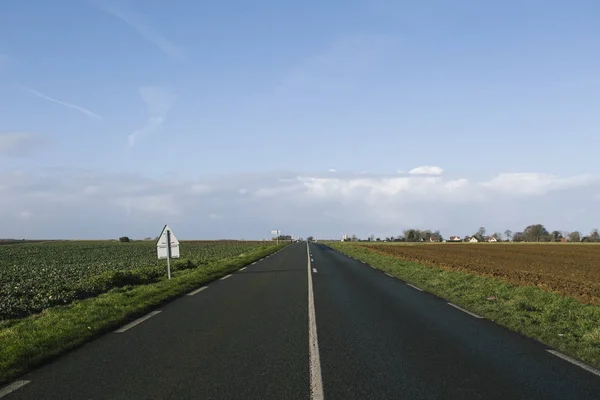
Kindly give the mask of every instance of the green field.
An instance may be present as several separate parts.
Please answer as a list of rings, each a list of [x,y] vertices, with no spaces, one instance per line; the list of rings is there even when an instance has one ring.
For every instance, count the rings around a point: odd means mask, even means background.
[[[53,242],[14,244],[0,246],[0,320],[24,317],[53,306],[67,304],[74,300],[92,297],[116,287],[155,282],[166,276],[166,260],[157,260],[155,241],[138,241],[126,243],[111,241],[57,241]],[[223,241],[188,241],[180,244],[182,258],[171,262],[173,274],[184,269],[199,268],[217,260],[239,256],[274,244],[269,242]]]

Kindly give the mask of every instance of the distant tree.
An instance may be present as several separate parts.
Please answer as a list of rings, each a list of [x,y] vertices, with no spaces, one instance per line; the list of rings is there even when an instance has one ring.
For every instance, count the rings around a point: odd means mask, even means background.
[[[538,242],[543,241],[548,241],[550,234],[542,224],[535,224],[529,226],[525,228],[524,232],[525,240],[528,241]]]
[[[381,240],[381,238],[377,237],[376,240],[378,242],[382,241]]]
[[[371,234],[368,239],[370,241],[375,241],[375,236],[372,234]]]
[[[560,242],[563,237],[562,233],[560,231],[556,230],[555,230],[550,233],[550,235],[551,241],[556,242]]]
[[[580,232],[576,231],[574,231],[568,234],[568,238],[569,242],[580,242],[581,240],[581,236]]]
[[[309,242],[315,241],[314,240],[313,236],[309,236],[307,239],[308,243]]]
[[[526,240],[525,234],[522,232],[517,232],[513,234],[512,239],[513,242],[522,242]]]
[[[408,229],[403,232],[404,239],[408,242],[415,242],[419,240],[419,235],[416,229]]]
[[[600,233],[598,229],[593,229],[590,234],[589,237],[590,241],[595,242],[600,242]]]
[[[507,229],[504,233],[507,241],[509,241],[513,238],[512,237],[513,232],[511,230]]]
[[[478,230],[473,236],[479,241],[484,241],[485,239],[486,230],[483,226],[478,229]]]
[[[126,236],[122,236],[124,237],[120,237],[119,240],[121,242],[130,242],[130,238]]]
[[[497,232],[493,234],[492,233],[492,237],[496,239],[498,241],[502,241],[502,234],[498,232]]]
[[[351,241],[353,242],[357,242],[358,240],[357,236],[356,235],[352,235],[352,237]]]

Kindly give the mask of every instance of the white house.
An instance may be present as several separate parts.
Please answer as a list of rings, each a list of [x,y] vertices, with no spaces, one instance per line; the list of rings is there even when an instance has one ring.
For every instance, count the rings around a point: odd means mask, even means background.
[[[461,237],[459,236],[450,236],[449,241],[462,241]]]
[[[495,237],[491,236],[492,237],[488,238],[488,242],[497,242],[497,239]]]
[[[474,243],[478,242],[478,239],[475,237],[471,237],[469,240],[469,242]]]

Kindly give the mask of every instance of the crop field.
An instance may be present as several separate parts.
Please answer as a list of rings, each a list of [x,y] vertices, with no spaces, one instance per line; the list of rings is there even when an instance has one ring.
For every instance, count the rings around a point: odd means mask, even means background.
[[[166,276],[166,260],[157,260],[155,241],[144,241],[124,243],[105,241],[58,241],[52,242],[0,245],[0,320],[23,317],[52,306],[70,303],[72,300],[90,297],[117,287],[128,285],[154,282]],[[181,259],[171,261],[172,271],[199,267],[220,259],[237,256],[272,244],[268,242],[230,241],[190,241],[180,243]]]
[[[570,244],[545,245],[541,244],[515,244],[505,243],[455,244],[438,244],[360,244],[359,246],[368,248],[384,254],[389,254],[399,258],[416,262],[420,264],[438,267],[449,270],[461,271],[477,275],[499,278],[513,284],[525,286],[536,286],[542,289],[573,297],[584,303],[600,305],[600,245]]]

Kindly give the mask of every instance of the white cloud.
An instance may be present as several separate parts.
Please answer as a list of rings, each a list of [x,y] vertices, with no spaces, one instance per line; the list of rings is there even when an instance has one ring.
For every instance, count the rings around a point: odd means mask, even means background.
[[[69,108],[73,109],[83,114],[102,121],[102,117],[86,108],[81,106],[70,103],[65,102],[49,96],[31,88],[22,86],[21,88],[26,91],[40,98],[63,106]]]
[[[445,171],[441,168],[437,166],[419,166],[409,171],[409,174],[418,175],[440,175]]]
[[[488,188],[505,194],[516,195],[542,195],[552,191],[558,191],[572,188],[592,185],[598,182],[598,178],[588,174],[562,178],[555,176],[557,175],[538,173],[504,173],[500,175],[488,182],[481,184]]]
[[[471,234],[483,223],[489,231],[518,230],[532,223],[541,222],[554,229],[589,231],[590,215],[567,211],[584,198],[593,198],[600,190],[600,183],[591,177],[561,177],[544,174],[501,174],[487,181],[476,181],[469,177],[417,175],[402,176],[388,175],[336,174],[306,175],[289,173],[241,174],[194,180],[151,179],[133,174],[106,174],[88,171],[56,170],[40,171],[0,171],[0,237],[56,238],[89,237],[116,237],[125,234],[135,237],[151,236],[165,223],[172,224],[180,238],[265,238],[273,226],[300,235],[314,234],[336,237],[342,232],[364,235],[374,233],[379,236],[396,235],[408,227],[439,229],[447,236]],[[35,216],[26,224],[18,224],[25,212]]]
[[[156,86],[147,86],[139,88],[139,93],[142,99],[147,105],[149,113],[149,117],[145,125],[128,136],[128,142],[130,146],[134,146],[137,141],[141,138],[157,131],[166,120],[167,115],[175,100],[176,96],[170,89]]]
[[[38,148],[48,143],[48,139],[38,135],[22,132],[10,132],[6,133],[0,133],[0,157],[17,157],[26,155]]]
[[[338,171],[335,169],[330,169],[329,168],[328,172],[334,173]]]

